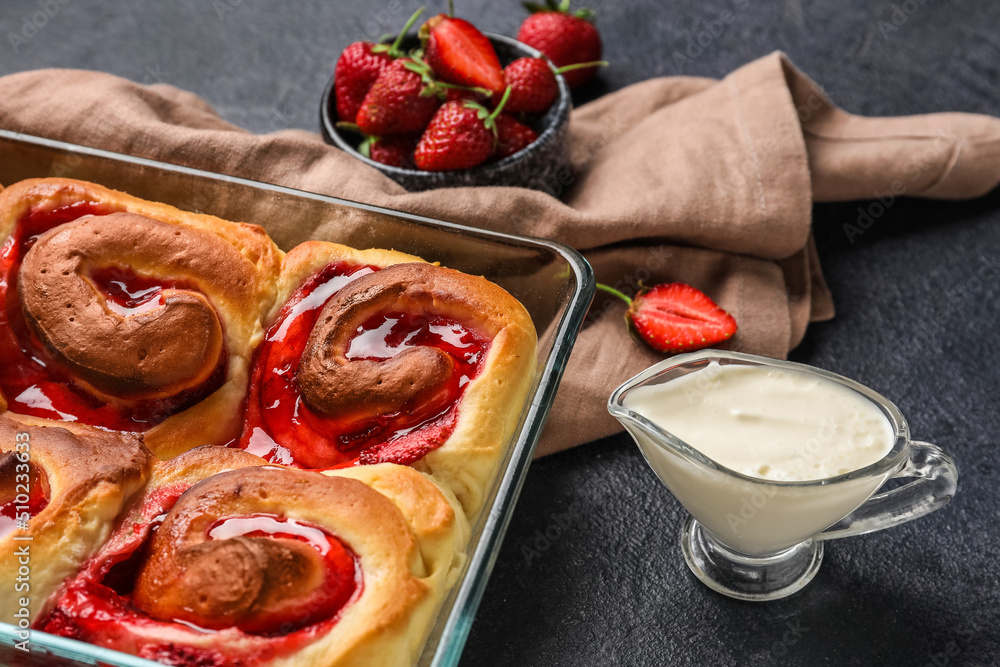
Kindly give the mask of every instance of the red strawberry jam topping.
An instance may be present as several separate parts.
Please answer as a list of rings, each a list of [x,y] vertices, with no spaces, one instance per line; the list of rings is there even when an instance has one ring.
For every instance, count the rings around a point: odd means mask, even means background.
[[[79,385],[76,379],[33,334],[25,320],[17,294],[18,273],[24,256],[40,235],[61,224],[74,221],[86,216],[99,216],[117,212],[113,206],[98,202],[82,201],[50,210],[34,207],[19,221],[11,235],[0,249],[0,390],[9,402],[9,409],[16,413],[64,421],[74,421],[120,431],[142,432],[201,400],[220,386],[225,377],[227,355],[223,354],[214,372],[202,386],[164,398],[107,402]],[[141,276],[124,267],[92,268],[87,277],[104,297],[109,308],[122,316],[138,314],[162,305],[162,289],[195,289],[181,282]]]
[[[40,467],[19,458],[17,452],[8,452],[0,456],[0,539],[15,531],[30,532],[30,520],[46,508],[49,502],[47,477]]]
[[[105,297],[106,303],[112,311],[124,316],[136,315],[153,309],[164,304],[162,292],[165,287],[179,287],[178,282],[168,281],[139,276],[128,269],[118,267],[106,267],[91,271],[89,275],[91,281]]]
[[[266,623],[253,628],[213,627],[212,619],[187,619],[157,620],[144,613],[135,604],[133,590],[149,552],[152,539],[172,507],[189,486],[185,482],[162,488],[149,497],[132,522],[121,525],[100,555],[87,562],[79,575],[66,586],[56,607],[36,624],[39,630],[128,652],[175,667],[248,667],[298,650],[326,633],[337,622],[343,609],[362,593],[363,583],[359,559],[347,545],[321,528],[292,519],[264,514],[229,517],[214,522],[206,531],[205,540],[225,540],[239,537],[252,539],[291,540],[307,544],[318,552],[325,566],[325,580],[307,606],[289,599],[287,607],[276,610]],[[211,636],[219,632],[226,634],[226,650],[211,648]]]
[[[487,337],[460,322],[436,315],[424,316],[398,312],[377,313],[366,320],[352,337],[346,355],[349,360],[385,360],[415,346],[433,346],[449,354],[455,368],[446,385],[432,396],[421,396],[400,410],[359,423],[320,415],[304,404],[296,377],[299,363],[324,304],[349,282],[378,269],[335,263],[312,276],[286,303],[255,356],[244,429],[238,446],[275,463],[320,469],[384,462],[410,464],[442,444],[454,430],[458,404],[467,384],[480,373],[490,342]]]
[[[222,540],[238,537],[294,540],[307,543],[322,556],[326,569],[324,581],[308,600],[288,600],[286,604],[249,624],[238,626],[246,632],[271,636],[274,628],[281,628],[284,634],[333,618],[358,592],[361,575],[356,555],[339,540],[322,529],[299,521],[261,514],[240,517],[228,517],[217,522],[208,530],[208,538]],[[212,627],[210,618],[203,622],[208,627]]]

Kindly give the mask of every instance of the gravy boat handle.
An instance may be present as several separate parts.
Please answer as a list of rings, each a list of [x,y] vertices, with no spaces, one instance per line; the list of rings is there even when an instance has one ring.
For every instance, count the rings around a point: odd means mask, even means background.
[[[926,515],[946,505],[956,493],[958,472],[953,459],[935,445],[926,442],[910,441],[908,462],[891,478],[913,478],[910,482],[889,491],[874,495],[854,511],[813,538],[815,540],[825,540],[869,533],[900,524]]]

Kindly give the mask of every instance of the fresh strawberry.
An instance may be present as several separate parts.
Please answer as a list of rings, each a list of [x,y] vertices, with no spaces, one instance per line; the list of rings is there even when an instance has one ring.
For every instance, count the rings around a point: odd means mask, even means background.
[[[397,134],[418,133],[424,130],[441,103],[438,95],[443,93],[434,83],[426,66],[411,58],[394,60],[380,75],[365,97],[356,117],[356,123],[364,134],[379,136]]]
[[[425,58],[438,77],[443,81],[455,84],[485,88],[495,94],[502,94],[505,84],[499,60],[490,40],[472,24],[465,20],[444,14],[430,18],[421,28],[420,33],[424,46]]]
[[[520,58],[503,68],[503,75],[510,87],[510,99],[507,103],[507,111],[514,113],[521,111],[529,113],[541,113],[550,107],[559,93],[559,85],[552,71],[552,66],[543,58]]]
[[[514,113],[518,112],[539,113],[549,108],[558,95],[558,83],[548,62],[543,58],[522,57],[512,62],[504,68],[504,77],[511,90],[511,94],[507,107],[508,112]]]
[[[413,155],[419,137],[415,135],[395,135],[386,138],[371,137],[359,146],[359,152],[375,161],[389,166],[413,169],[414,165]]]
[[[558,85],[556,77],[549,62],[543,58],[522,57],[512,62],[504,70],[505,79],[511,90],[511,95],[507,105],[507,111],[513,113],[519,112],[540,113],[548,109],[558,96]],[[559,68],[555,72],[566,76],[567,72],[595,66],[608,65],[603,60],[585,63],[578,63]]]
[[[337,116],[343,119],[354,119],[367,93],[384,68],[392,61],[386,52],[378,53],[371,51],[377,45],[366,42],[356,42],[351,44],[341,53],[335,68],[335,88]]]
[[[500,160],[518,152],[536,140],[538,136],[533,129],[521,123],[505,112],[495,118],[497,133],[497,143],[491,160]]]
[[[650,289],[643,289],[632,299],[608,286],[598,284],[598,288],[625,300],[629,305],[626,317],[633,329],[645,342],[658,351],[671,354],[702,349],[729,340],[737,330],[737,324],[734,318],[698,289],[683,283],[659,284]]]
[[[366,95],[383,70],[395,59],[403,57],[399,47],[408,30],[424,10],[420,8],[410,18],[392,45],[357,42],[350,44],[341,54],[335,66],[335,91],[337,115],[341,120],[348,121],[354,120]]]
[[[341,121],[335,124],[338,130],[359,134],[363,139],[356,149],[359,153],[377,162],[390,166],[413,169],[414,165],[413,155],[419,136],[414,134],[406,135],[392,135],[384,138],[365,134],[356,124]]]
[[[462,101],[458,100],[444,103],[434,116],[418,143],[415,153],[415,161],[419,169],[431,171],[444,171],[471,168],[480,164],[486,160],[493,148],[496,137],[485,125],[481,118],[479,108],[485,110],[482,106],[468,100]]]
[[[509,96],[509,89],[493,112],[472,100],[457,100],[444,103],[434,116],[418,143],[414,156],[418,168],[430,171],[446,171],[471,168],[483,163],[490,155],[497,143],[497,132],[496,119],[500,114]]]
[[[453,88],[449,87],[446,91],[445,101],[466,100],[470,100],[485,103],[490,99],[491,93],[483,89],[472,89],[457,87]]]
[[[599,34],[592,22],[594,13],[585,9],[570,13],[568,0],[564,0],[558,5],[552,0],[546,0],[546,7],[531,3],[525,3],[525,7],[533,13],[522,24],[517,36],[518,40],[541,51],[558,67],[600,60],[602,48]],[[577,87],[592,78],[597,71],[596,67],[587,67],[564,74],[569,87]]]

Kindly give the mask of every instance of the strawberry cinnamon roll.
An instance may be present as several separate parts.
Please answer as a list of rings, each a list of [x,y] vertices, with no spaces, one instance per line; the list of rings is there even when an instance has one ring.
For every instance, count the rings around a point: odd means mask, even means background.
[[[58,427],[29,426],[0,416],[0,609],[5,610],[3,621],[24,627],[43,610],[45,601],[64,580],[74,574],[86,559],[106,541],[120,512],[147,480],[154,458],[136,436],[77,426],[71,431]]]
[[[228,460],[203,447],[164,464],[106,546],[59,593],[52,612],[38,623],[39,629],[152,659],[166,665],[227,667],[272,666],[411,665],[420,652],[436,609],[461,564],[468,527],[454,501],[418,472],[395,465],[374,466],[354,478],[272,466],[244,452],[228,449]]]
[[[359,251],[330,243],[310,242],[294,248],[285,258],[267,334],[255,357],[241,447],[274,462],[311,469],[329,469],[386,462],[410,465],[429,474],[456,495],[470,517],[477,514],[506,444],[516,428],[534,372],[536,335],[526,309],[500,287],[484,279],[423,262],[420,258],[384,250]]]
[[[145,443],[159,456],[168,457],[201,444],[222,444],[239,434],[239,407],[245,397],[250,356],[263,335],[262,316],[272,305],[281,253],[260,228],[187,212],[80,181],[54,178],[23,181],[0,192],[0,395],[11,412],[31,418],[85,423],[112,430],[145,433]]]

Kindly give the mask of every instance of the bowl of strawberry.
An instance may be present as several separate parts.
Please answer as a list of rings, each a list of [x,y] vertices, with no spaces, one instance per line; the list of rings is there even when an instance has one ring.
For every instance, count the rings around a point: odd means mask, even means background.
[[[487,185],[525,187],[554,192],[569,174],[566,145],[571,99],[566,81],[550,60],[535,49],[507,36],[481,32],[468,21],[443,13],[426,20],[414,37],[407,33],[423,10],[416,12],[393,43],[354,42],[343,51],[322,99],[321,120],[324,139],[385,174],[411,192],[435,188]]]

